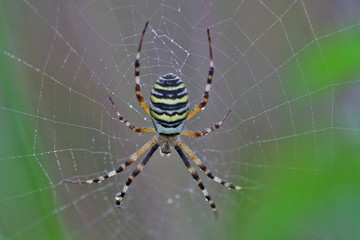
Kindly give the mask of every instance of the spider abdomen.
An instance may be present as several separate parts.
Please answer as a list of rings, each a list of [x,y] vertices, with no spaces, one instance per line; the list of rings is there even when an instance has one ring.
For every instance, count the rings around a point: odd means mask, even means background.
[[[168,74],[160,76],[158,80],[155,83],[153,88],[151,92],[150,101],[150,114],[154,125],[156,130],[159,134],[166,135],[176,135],[181,133],[187,118],[188,114],[189,107],[187,90],[183,82],[179,77],[172,73],[168,73]]]

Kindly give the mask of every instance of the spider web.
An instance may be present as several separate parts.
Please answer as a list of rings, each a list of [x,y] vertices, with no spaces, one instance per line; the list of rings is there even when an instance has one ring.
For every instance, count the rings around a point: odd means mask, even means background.
[[[358,205],[360,118],[359,110],[360,70],[360,23],[358,15],[360,4],[356,1],[260,1],[196,1],[192,2],[180,1],[23,1],[1,2],[0,53],[0,123],[0,178],[2,185],[0,196],[0,238],[9,239],[241,239],[334,239],[359,237],[360,214]],[[112,97],[122,114],[134,125],[152,127],[151,121],[137,102],[134,89],[134,60],[141,32],[147,19],[151,22],[144,39],[141,61],[142,94],[147,101],[153,84],[159,75],[172,72],[180,76],[188,88],[191,109],[202,100],[209,64],[209,58],[206,28],[210,28],[214,54],[215,74],[208,104],[204,110],[185,125],[186,130],[203,130],[219,121],[229,108],[233,110],[219,130],[200,138],[182,138],[215,175],[242,186],[263,186],[259,191],[235,192],[211,181],[197,168],[201,178],[217,205],[219,218],[215,218],[204,197],[177,154],[173,153],[170,158],[162,158],[156,153],[130,187],[120,210],[115,205],[114,195],[121,190],[136,163],[120,174],[99,184],[73,185],[63,183],[64,179],[91,179],[116,168],[151,138],[152,134],[135,134],[118,120],[108,99]]]

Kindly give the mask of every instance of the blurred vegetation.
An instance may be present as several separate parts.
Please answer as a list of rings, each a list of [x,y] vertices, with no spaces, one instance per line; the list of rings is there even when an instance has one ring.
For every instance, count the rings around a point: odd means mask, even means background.
[[[313,239],[315,234],[320,239],[330,237],[334,239],[360,239],[360,210],[359,206],[360,198],[359,184],[360,180],[360,132],[356,130],[337,129],[336,124],[347,126],[344,122],[337,121],[334,129],[329,128],[319,132],[311,132],[304,136],[297,137],[296,154],[296,159],[287,158],[294,150],[293,142],[289,141],[287,149],[280,152],[280,162],[291,164],[292,160],[296,164],[287,170],[273,168],[269,169],[265,184],[263,199],[258,209],[252,209],[254,216],[251,223],[245,222],[241,211],[236,211],[236,221],[241,225],[248,226],[240,230],[226,231],[225,225],[223,231],[229,234],[223,239]],[[334,86],[335,109],[334,119],[342,119],[342,113],[337,106],[348,104],[341,96],[355,86],[351,84],[337,85],[340,83],[347,82],[354,78],[359,80],[360,72],[360,31],[353,31],[333,35],[327,39],[319,40],[322,50],[321,54],[317,47],[297,56],[306,79],[312,79],[309,88],[320,89],[325,86],[329,86],[329,75]],[[299,90],[299,82],[291,80],[295,74],[299,73],[296,61],[289,69],[285,75],[286,81],[291,81],[291,91],[295,92]],[[324,100],[329,104],[332,90],[330,86],[324,94],[314,95],[312,105],[321,105]],[[356,122],[360,123],[360,113],[356,112],[352,115],[357,118]],[[308,232],[308,226],[313,226],[318,232]],[[269,191],[266,186],[276,189],[278,191]],[[302,111],[302,105],[293,111]],[[316,137],[316,145],[313,144]],[[359,125],[353,127],[358,129]]]
[[[18,63],[1,51],[0,56],[0,107],[6,107],[6,109],[0,109],[0,148],[1,156],[12,156],[11,165],[8,165],[9,161],[0,161],[0,180],[2,184],[2,188],[0,200],[0,210],[2,216],[7,216],[7,219],[0,219],[0,239],[7,239],[5,236],[11,237],[11,239],[64,239],[66,235],[60,224],[59,216],[51,211],[56,208],[54,205],[54,196],[51,191],[44,190],[49,187],[49,183],[38,163],[42,157],[40,156],[32,156],[33,151],[34,125],[35,120],[17,112],[32,113],[34,108],[31,104],[27,84],[31,84],[31,79],[29,79],[19,71]],[[5,31],[7,28],[5,18],[6,14],[0,3],[0,14],[3,21],[0,21],[0,47],[2,50],[11,49],[11,43]],[[32,230],[26,232],[25,236],[21,234],[21,227],[37,224],[34,219],[41,220],[40,226]],[[22,197],[21,206],[18,201],[12,201],[12,198],[17,199],[30,191],[35,191],[26,198]],[[38,136],[37,151],[40,151],[41,142],[47,136]]]

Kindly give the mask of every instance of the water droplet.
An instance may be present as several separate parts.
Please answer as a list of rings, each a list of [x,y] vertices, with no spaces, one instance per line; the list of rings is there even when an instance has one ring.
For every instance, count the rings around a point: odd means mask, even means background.
[[[118,200],[120,199],[121,193],[120,192],[115,195],[115,199]]]

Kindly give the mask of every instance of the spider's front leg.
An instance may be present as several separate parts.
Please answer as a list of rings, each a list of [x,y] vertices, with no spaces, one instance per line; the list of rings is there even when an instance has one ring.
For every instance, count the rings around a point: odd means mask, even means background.
[[[120,206],[121,203],[128,189],[130,184],[132,183],[134,179],[143,169],[145,165],[157,149],[159,145],[156,143],[147,154],[141,162],[135,169],[132,174],[128,179],[122,190],[122,192],[117,193],[115,197],[116,201],[116,205]]]
[[[132,163],[138,159],[147,149],[157,142],[157,136],[155,136],[130,157],[127,161],[122,164],[116,169],[102,176],[100,176],[94,179],[85,180],[81,181],[78,181],[64,180],[64,182],[78,184],[88,184],[100,182],[109,178],[121,172]]]
[[[192,151],[187,145],[180,140],[179,139],[178,144],[190,157],[197,165],[202,171],[204,171],[207,176],[211,179],[220,184],[221,184],[230,189],[241,190],[256,190],[259,188],[253,187],[243,187],[234,185],[218,177],[213,175],[212,173],[205,165]]]
[[[176,145],[175,148],[178,153],[195,181],[196,181],[204,196],[206,200],[207,200],[215,215],[217,218],[217,212],[215,203],[211,198],[208,192],[200,179],[198,174],[192,166],[185,154],[183,152],[180,146]]]

